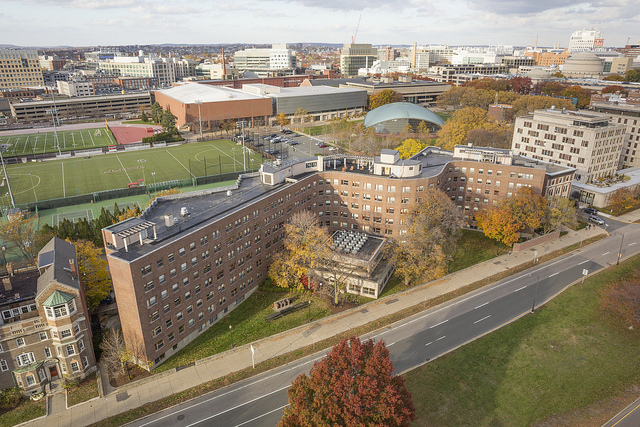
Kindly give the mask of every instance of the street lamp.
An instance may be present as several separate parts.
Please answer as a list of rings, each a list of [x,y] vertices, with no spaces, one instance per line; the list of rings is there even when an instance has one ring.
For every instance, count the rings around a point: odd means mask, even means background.
[[[155,177],[156,173],[154,172],[150,173],[152,174],[153,180],[153,190],[155,194],[156,191],[156,182]]]
[[[243,152],[243,170],[246,171],[246,160],[245,141],[244,128],[247,123],[246,121],[241,121],[237,122],[236,127],[241,127],[242,148]]]
[[[137,161],[139,165],[143,170],[143,182],[146,187],[146,183],[145,170],[144,164],[146,161],[146,159],[138,159]]]
[[[232,148],[233,156],[233,161],[234,169],[234,173],[236,170],[236,163],[235,156],[236,148],[234,148],[236,147]]]
[[[622,250],[624,239],[624,235],[622,232],[621,237],[621,241],[619,250],[617,260],[616,265],[619,265],[620,259],[622,255]]]
[[[532,304],[531,313],[534,313],[535,309],[535,303],[538,289],[539,281],[539,275],[537,274],[535,274],[536,278],[536,282],[535,284],[533,300]]]
[[[229,325],[229,328],[231,336],[231,348],[234,348],[233,338],[232,329],[232,325]]]
[[[310,309],[312,301],[310,299],[308,302],[308,311],[309,309],[308,315],[309,319],[308,320],[309,324],[311,321],[311,314]]]
[[[200,139],[200,141],[203,141],[202,122],[201,117],[201,108],[202,100],[198,99],[194,101],[198,106],[199,120]]]

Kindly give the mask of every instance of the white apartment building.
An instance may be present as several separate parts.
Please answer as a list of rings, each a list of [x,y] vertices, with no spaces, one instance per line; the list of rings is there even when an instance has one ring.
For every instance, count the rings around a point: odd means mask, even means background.
[[[38,55],[36,50],[18,49],[0,49],[0,90],[7,89],[44,86],[43,74],[41,69]]]
[[[552,108],[545,110],[537,110],[531,115],[518,117],[515,122],[512,146],[513,152],[536,159],[576,168],[575,180],[585,183],[594,182],[599,178],[614,175],[618,168],[618,164],[624,141],[626,125],[611,123],[610,118],[602,114],[560,110]]]
[[[58,93],[62,95],[73,97],[84,96],[91,96],[95,95],[95,91],[92,83],[87,81],[67,81],[57,80]]]
[[[244,72],[253,72],[259,77],[263,77],[287,75],[295,74],[296,66],[296,52],[288,48],[286,44],[275,44],[270,48],[254,48],[237,51],[234,56],[234,63],[236,70]]]
[[[116,56],[111,60],[104,61],[98,63],[98,68],[102,71],[112,76],[133,77],[143,77],[158,78],[158,83],[162,86],[169,86],[175,82],[191,76],[195,76],[195,62],[191,60],[187,60],[170,57],[168,58],[151,58],[140,55],[135,57]]]
[[[570,38],[568,50],[573,53],[585,51],[589,51],[603,47],[604,40],[602,32],[594,29],[589,30],[581,30],[573,32]]]
[[[640,168],[640,150],[638,147],[640,143],[640,105],[634,104],[603,103],[591,103],[590,109],[597,112],[605,114],[610,117],[614,123],[626,126],[626,132],[619,162],[619,169],[625,169],[633,167]]]

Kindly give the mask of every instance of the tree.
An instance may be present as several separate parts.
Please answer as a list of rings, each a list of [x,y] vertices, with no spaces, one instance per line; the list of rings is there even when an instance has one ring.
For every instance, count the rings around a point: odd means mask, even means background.
[[[475,146],[511,149],[511,140],[513,133],[513,127],[505,123],[500,123],[492,129],[488,129],[482,128],[469,130],[464,144],[471,144]]]
[[[532,87],[532,80],[528,77],[524,77],[518,76],[510,79],[510,81],[512,86],[512,90],[517,93],[525,95],[531,91]]]
[[[625,96],[629,95],[628,94],[628,90],[622,86],[618,85],[611,85],[602,89],[602,91],[601,91],[603,94],[608,93],[619,93]]]
[[[285,115],[284,113],[280,113],[277,118],[277,124],[278,122],[279,126],[284,127],[288,124],[289,124],[289,120]]]
[[[144,122],[147,122],[148,121],[148,117],[145,111],[142,111],[140,116],[140,120]]]
[[[398,150],[401,159],[407,159],[416,154],[426,146],[420,142],[414,139],[405,139],[400,146],[396,147],[396,150]]]
[[[611,75],[610,75],[604,78],[603,79],[603,80],[608,81],[624,81],[625,79],[623,76],[615,74]]]
[[[592,91],[588,89],[585,89],[577,85],[573,85],[561,91],[559,95],[571,98],[576,98],[577,100],[576,107],[580,109],[586,108],[590,103]]]
[[[369,99],[369,109],[372,110],[381,106],[392,103],[396,102],[400,102],[404,100],[403,96],[391,89],[384,89],[378,93],[370,96]]]
[[[162,118],[163,109],[162,109],[161,105],[157,102],[155,102],[151,107],[151,117],[154,122],[158,124],[159,124]]]
[[[274,259],[269,269],[269,275],[276,286],[291,288],[299,288],[303,286],[300,279],[308,274],[309,269],[316,268],[329,258],[327,244],[329,236],[325,229],[318,226],[316,218],[308,211],[301,211],[293,215],[290,223],[285,225],[284,250],[274,255]]]
[[[125,220],[126,219],[130,218],[134,218],[138,216],[142,213],[138,205],[134,205],[133,207],[128,207],[122,212],[118,216],[116,222],[120,222]]]
[[[302,128],[302,125],[308,114],[307,113],[303,108],[299,107],[294,114],[292,124],[293,122],[297,122],[300,124],[300,128]]]
[[[85,295],[89,312],[92,313],[99,307],[101,301],[107,297],[112,288],[112,284],[111,277],[108,270],[108,264],[106,260],[103,256],[103,249],[97,247],[91,242],[84,240],[79,240],[75,242],[79,271],[82,283],[85,289]]]
[[[467,87],[472,87],[476,89],[480,89],[496,91],[508,91],[512,90],[512,81],[509,79],[496,79],[487,77],[483,77],[485,78],[469,81],[462,86]]]
[[[566,78],[566,77],[563,73],[559,72],[556,72],[550,75],[551,77],[562,78]]]
[[[575,107],[571,101],[565,99],[546,96],[527,95],[520,97],[512,103],[512,116],[516,117],[529,114],[539,109],[546,109],[554,106],[560,109],[575,110]]]
[[[628,70],[625,74],[625,81],[630,82],[640,82],[640,68],[636,68],[638,69],[634,69]]]
[[[409,426],[411,421],[415,419],[415,411],[410,394],[407,390],[402,377],[392,375],[393,369],[388,350],[382,341],[375,343],[371,340],[363,342],[354,337],[340,342],[320,361],[314,363],[309,375],[302,374],[296,378],[288,391],[289,405],[284,411],[279,427],[300,426]]]
[[[463,144],[467,138],[468,132],[473,129],[479,129],[494,130],[500,127],[497,123],[489,118],[487,113],[484,109],[477,107],[466,107],[455,112],[452,116],[441,129],[438,134],[439,138],[437,144],[443,148],[451,151],[457,145]]]
[[[160,123],[164,131],[170,133],[177,133],[177,130],[175,124],[177,117],[173,115],[169,108],[168,110],[163,111],[161,117]]]
[[[37,216],[31,216],[31,214],[19,212],[20,213],[7,215],[6,221],[0,224],[0,233],[6,241],[13,243],[20,251],[25,258],[30,262],[35,261],[38,252],[44,245],[43,239],[37,230],[36,223]]]
[[[600,300],[602,310],[610,315],[613,319],[629,329],[637,329],[640,325],[640,278],[637,270],[633,278],[622,283],[611,283],[605,286],[600,292],[601,299]]]
[[[439,190],[427,190],[419,202],[406,218],[407,227],[406,234],[402,236],[393,249],[392,256],[396,271],[403,279],[404,285],[408,286],[413,280],[431,280],[446,274],[446,263],[455,249],[457,233],[461,227],[462,223],[458,210],[445,193]]]
[[[616,191],[611,195],[610,200],[610,204],[613,209],[617,212],[619,212],[626,208],[633,206],[636,202],[632,193],[629,189],[625,188],[621,188]]]
[[[497,206],[478,213],[476,217],[479,226],[487,237],[500,241],[509,246],[513,245],[520,237],[520,232],[525,231],[532,232],[540,226],[545,211],[546,201],[541,195],[537,194],[529,187],[521,187],[513,197],[501,201]]]
[[[559,229],[562,227],[575,228],[578,222],[576,213],[575,202],[567,198],[553,198],[548,201],[548,205],[541,220],[543,228],[543,233],[546,234]]]
[[[119,375],[125,374],[127,363],[131,358],[131,354],[126,346],[121,330],[117,329],[110,329],[105,332],[102,341],[99,346],[102,351],[101,356],[101,363],[103,363],[109,372]]]

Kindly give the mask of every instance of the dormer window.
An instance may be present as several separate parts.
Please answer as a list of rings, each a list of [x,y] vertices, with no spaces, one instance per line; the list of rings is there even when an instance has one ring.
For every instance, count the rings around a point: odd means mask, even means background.
[[[73,295],[60,291],[56,290],[42,304],[45,309],[46,317],[49,319],[55,319],[65,317],[75,313],[76,309],[77,309]]]

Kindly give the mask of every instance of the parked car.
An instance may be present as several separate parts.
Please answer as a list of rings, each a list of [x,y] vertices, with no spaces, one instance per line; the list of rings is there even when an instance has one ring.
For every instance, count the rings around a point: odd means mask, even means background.
[[[299,142],[293,141],[292,141],[288,144],[292,146],[296,145],[299,145]]]
[[[589,221],[598,225],[604,225],[605,223],[605,221],[600,217],[596,215],[590,215],[589,217]]]
[[[318,145],[319,148],[323,148],[328,147],[328,144],[326,144],[322,143]]]
[[[337,151],[337,147],[333,146],[329,148],[329,151]]]
[[[599,211],[593,208],[584,208],[583,211],[588,214],[591,215],[597,215]]]

